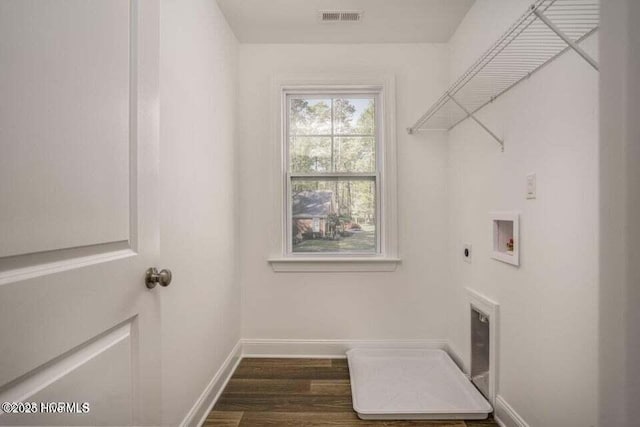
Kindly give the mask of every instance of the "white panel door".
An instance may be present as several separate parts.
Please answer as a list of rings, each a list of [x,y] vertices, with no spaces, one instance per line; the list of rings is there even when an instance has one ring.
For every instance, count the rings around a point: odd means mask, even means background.
[[[0,402],[22,402],[27,404],[3,406],[0,411],[0,425],[160,425],[160,287],[150,290],[144,284],[144,273],[158,258],[159,245],[157,211],[158,151],[158,87],[159,9],[158,0],[0,0]],[[62,408],[56,402],[69,402]]]

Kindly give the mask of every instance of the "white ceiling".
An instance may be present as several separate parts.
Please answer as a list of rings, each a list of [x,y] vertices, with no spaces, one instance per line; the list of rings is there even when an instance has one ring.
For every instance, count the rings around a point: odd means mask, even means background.
[[[240,42],[247,43],[394,43],[447,42],[462,19],[475,0],[217,0],[227,20]],[[362,22],[322,23],[318,20],[318,10],[360,10],[364,12]]]

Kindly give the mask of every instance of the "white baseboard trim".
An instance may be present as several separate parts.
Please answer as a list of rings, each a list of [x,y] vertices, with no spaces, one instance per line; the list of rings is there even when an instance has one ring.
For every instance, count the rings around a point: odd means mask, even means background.
[[[201,426],[227,384],[236,369],[242,358],[242,340],[239,340],[214,376],[204,390],[191,409],[180,424],[181,427]]]
[[[243,339],[243,357],[280,357],[331,358],[346,357],[345,352],[352,348],[423,348],[448,350],[448,342],[444,340],[326,340],[322,339],[310,340],[282,339]]]
[[[506,402],[502,396],[497,395],[494,407],[494,417],[495,419],[501,427],[530,427],[519,414]]]

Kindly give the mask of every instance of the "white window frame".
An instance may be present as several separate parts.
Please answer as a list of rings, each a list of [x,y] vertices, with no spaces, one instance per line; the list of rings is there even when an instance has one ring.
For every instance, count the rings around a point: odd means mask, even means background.
[[[284,91],[283,122],[283,144],[285,175],[286,182],[285,187],[286,204],[285,208],[286,222],[289,226],[285,230],[286,248],[285,257],[345,257],[382,255],[383,234],[382,208],[381,198],[382,176],[379,172],[383,162],[381,158],[384,157],[383,143],[381,139],[381,126],[383,114],[380,107],[382,103],[381,89],[373,90],[360,89],[356,90],[298,90],[290,89]],[[290,143],[289,139],[290,103],[291,99],[334,99],[341,97],[353,99],[375,98],[375,127],[374,132],[376,159],[376,167],[374,172],[330,172],[308,173],[297,173],[290,171]],[[376,248],[376,252],[347,251],[316,253],[293,252],[292,243],[293,239],[292,232],[292,181],[296,178],[307,178],[311,180],[321,180],[356,179],[361,178],[375,183],[376,219]],[[331,137],[333,138],[337,135],[332,132]]]
[[[394,271],[400,261],[397,249],[396,147],[395,112],[395,79],[391,76],[364,77],[360,76],[324,76],[300,78],[277,78],[272,81],[274,121],[274,140],[277,144],[275,163],[278,169],[274,175],[277,179],[279,217],[281,218],[279,230],[281,238],[279,247],[274,244],[269,262],[276,272],[341,271]],[[289,146],[288,135],[288,97],[293,96],[315,96],[322,97],[352,95],[376,95],[376,158],[377,164],[376,179],[376,225],[377,251],[373,253],[296,253],[292,252],[291,225],[291,201],[288,153]],[[326,178],[327,174],[313,174],[305,174],[314,179]],[[348,177],[349,173],[335,173],[336,176]],[[353,173],[354,176],[363,174]]]

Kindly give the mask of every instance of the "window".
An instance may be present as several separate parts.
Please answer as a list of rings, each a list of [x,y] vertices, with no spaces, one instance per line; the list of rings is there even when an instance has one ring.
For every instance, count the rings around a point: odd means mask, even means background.
[[[266,211],[278,224],[280,239],[272,239],[268,261],[275,272],[392,272],[402,262],[398,256],[398,238],[395,97],[395,76],[364,72],[274,76],[272,83],[272,138],[265,143],[273,144],[274,186],[280,190],[274,195],[273,211]],[[274,229],[264,230],[271,236],[276,229],[274,220]]]
[[[382,184],[381,166],[383,154],[381,136],[381,91],[344,91],[285,92],[285,119],[283,136],[285,141],[286,192],[287,254],[357,256],[382,254],[381,190]]]

